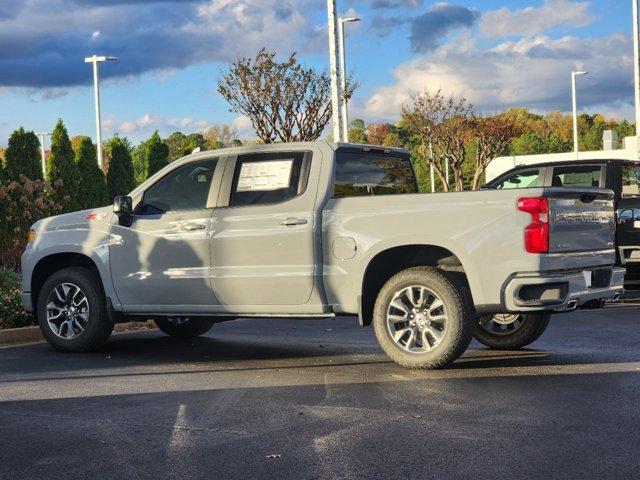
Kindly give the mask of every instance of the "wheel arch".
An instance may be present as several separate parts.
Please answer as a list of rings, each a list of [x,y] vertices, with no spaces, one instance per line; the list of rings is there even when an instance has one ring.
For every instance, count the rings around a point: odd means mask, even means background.
[[[362,326],[371,325],[374,305],[376,300],[377,294],[385,283],[392,277],[398,273],[409,268],[420,266],[430,266],[455,273],[468,289],[471,296],[468,274],[460,257],[449,249],[438,245],[426,244],[411,244],[407,245],[399,245],[387,248],[374,255],[367,264],[361,283],[361,294],[359,302],[359,321]]]
[[[32,304],[36,307],[39,294],[45,282],[52,274],[65,268],[74,267],[83,267],[91,269],[97,274],[100,279],[100,284],[104,292],[104,280],[98,267],[95,261],[85,254],[72,252],[66,252],[62,253],[56,253],[48,255],[40,259],[35,265],[32,271],[31,280],[31,292]]]

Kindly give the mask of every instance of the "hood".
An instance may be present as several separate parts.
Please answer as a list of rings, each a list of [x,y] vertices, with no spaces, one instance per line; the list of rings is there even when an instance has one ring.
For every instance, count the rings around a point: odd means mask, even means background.
[[[43,219],[35,223],[31,228],[37,231],[50,231],[81,228],[86,228],[90,225],[103,224],[108,224],[113,213],[112,206],[97,208],[64,214]]]

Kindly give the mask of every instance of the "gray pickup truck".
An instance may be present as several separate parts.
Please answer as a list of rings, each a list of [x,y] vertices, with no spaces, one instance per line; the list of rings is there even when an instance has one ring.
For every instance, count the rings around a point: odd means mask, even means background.
[[[588,188],[540,188],[436,194],[420,194],[408,152],[401,150],[349,144],[305,143],[270,145],[197,153],[175,162],[153,176],[126,197],[116,197],[113,206],[44,219],[34,225],[22,260],[24,308],[35,313],[44,335],[53,347],[68,352],[89,351],[104,345],[117,322],[152,318],[167,335],[185,338],[204,334],[216,323],[243,316],[309,318],[356,314],[362,326],[372,325],[381,347],[395,362],[410,368],[437,368],[454,361],[466,350],[474,334],[495,349],[531,343],[543,332],[550,312],[570,311],[590,302],[617,298],[623,291],[624,269],[615,267],[613,194],[609,190]],[[481,332],[489,320],[500,326],[499,314],[520,315],[520,328]]]

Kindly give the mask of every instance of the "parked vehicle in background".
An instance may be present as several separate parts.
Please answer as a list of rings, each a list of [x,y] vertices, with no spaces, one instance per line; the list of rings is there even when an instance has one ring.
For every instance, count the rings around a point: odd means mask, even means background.
[[[409,154],[402,150],[350,144],[305,143],[268,145],[197,153],[170,164],[127,196],[115,198],[114,206],[48,218],[34,225],[22,261],[24,307],[35,312],[46,339],[57,349],[71,352],[94,350],[106,342],[116,321],[155,318],[159,329],[173,337],[194,337],[205,333],[217,322],[245,316],[310,318],[357,314],[361,325],[372,325],[382,349],[399,364],[411,368],[437,368],[452,362],[464,352],[476,330],[477,316],[503,312],[538,315],[540,322],[516,335],[522,345],[532,342],[545,330],[547,312],[571,310],[594,301],[613,299],[621,294],[624,269],[615,268],[613,193],[604,189],[534,187],[525,191],[501,190],[436,194],[420,194]]]

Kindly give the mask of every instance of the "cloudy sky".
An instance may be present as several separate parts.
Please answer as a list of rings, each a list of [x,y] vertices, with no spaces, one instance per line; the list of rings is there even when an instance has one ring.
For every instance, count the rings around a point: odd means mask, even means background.
[[[119,56],[120,61],[102,66],[103,115],[105,135],[120,133],[136,142],[158,129],[163,136],[177,130],[193,132],[217,123],[233,123],[247,136],[247,122],[229,111],[216,91],[216,81],[226,63],[241,56],[250,56],[264,46],[285,56],[295,49],[305,64],[327,69],[326,0],[0,0],[0,145],[5,145],[10,132],[20,125],[37,131],[49,131],[61,116],[73,135],[94,133],[91,69],[82,59],[94,53]],[[438,88],[470,99],[480,111],[492,112],[516,105],[539,111],[570,108],[570,70],[587,69],[591,75],[580,79],[580,107],[627,119],[632,116],[632,81],[631,2],[623,0],[489,0],[438,2],[426,0],[337,0],[340,13],[363,17],[363,23],[349,25],[348,49],[350,66],[361,85],[352,104],[352,115],[371,121],[395,121],[401,104],[415,91]]]

